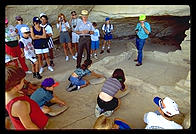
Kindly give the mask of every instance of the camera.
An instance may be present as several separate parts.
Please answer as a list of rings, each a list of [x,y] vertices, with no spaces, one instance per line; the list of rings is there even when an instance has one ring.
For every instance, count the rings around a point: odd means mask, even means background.
[[[73,28],[77,27],[75,26],[77,25],[73,25]]]

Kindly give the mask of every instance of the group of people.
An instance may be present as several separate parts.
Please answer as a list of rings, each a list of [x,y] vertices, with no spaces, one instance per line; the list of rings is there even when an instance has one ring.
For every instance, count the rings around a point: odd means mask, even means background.
[[[24,57],[31,61],[33,77],[39,79],[43,77],[39,74],[43,73],[45,67],[47,66],[49,71],[54,71],[53,52],[54,44],[52,38],[53,32],[52,27],[48,22],[48,18],[45,13],[41,13],[39,17],[33,17],[33,26],[29,28],[27,25],[23,24],[23,18],[20,16],[16,16],[17,26],[8,25],[8,18],[5,19],[5,50],[6,54],[5,87],[5,105],[11,120],[15,128],[20,130],[23,129],[43,129],[47,126],[48,118],[46,115],[50,112],[50,108],[46,104],[50,102],[65,106],[66,102],[57,97],[53,92],[55,87],[60,84],[52,78],[47,78],[42,81],[41,86],[31,93],[29,98],[25,93],[21,93],[25,82],[26,73],[31,73],[26,65]],[[82,10],[80,15],[81,19],[77,18],[75,10],[71,12],[71,19],[67,22],[65,15],[61,13],[58,15],[56,28],[59,29],[60,35],[60,42],[63,46],[65,55],[65,60],[69,61],[68,52],[68,48],[74,60],[77,60],[76,69],[70,76],[69,79],[70,83],[67,91],[77,90],[87,86],[91,83],[83,77],[87,75],[92,75],[98,78],[105,77],[88,69],[92,65],[91,54],[97,60],[97,50],[99,47],[99,41],[100,33],[95,22],[91,23],[88,19],[88,10]],[[100,92],[97,97],[97,103],[95,107],[95,115],[97,118],[93,127],[94,129],[131,129],[130,125],[125,121],[121,119],[116,119],[112,120],[108,117],[119,108],[121,102],[119,98],[115,96],[119,91],[125,92],[128,89],[125,83],[126,79],[123,69],[118,68],[113,71],[112,76],[106,79]],[[146,113],[144,116],[144,122],[147,124],[146,129],[182,129],[182,126],[172,121],[172,117],[177,114],[179,114],[178,106],[173,100],[168,97],[163,98],[155,97],[154,102],[159,106],[158,111]],[[138,62],[136,66],[142,65],[142,50],[146,39],[151,31],[150,24],[145,21],[146,17],[144,14],[139,16],[139,22],[135,29],[137,37],[136,40],[136,47],[138,51],[138,57],[134,61]],[[107,43],[107,52],[110,53],[113,26],[110,22],[110,19],[107,17],[102,28],[104,36],[104,42],[100,54],[103,54]],[[81,66],[82,56],[85,48],[86,49],[87,57],[83,64]],[[17,59],[20,61],[22,68],[19,67]],[[75,46],[73,50],[72,44]],[[71,34],[69,33],[71,29]],[[45,65],[43,62],[45,60]]]

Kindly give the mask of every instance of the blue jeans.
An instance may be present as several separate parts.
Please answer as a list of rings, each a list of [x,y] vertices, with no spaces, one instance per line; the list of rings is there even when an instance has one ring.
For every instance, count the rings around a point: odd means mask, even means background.
[[[137,56],[138,63],[142,63],[142,58],[143,56],[142,51],[145,41],[145,39],[142,39],[136,38],[136,47],[138,51],[138,58]]]
[[[77,86],[81,86],[86,84],[86,81],[82,79],[80,79],[76,77],[70,76],[70,81],[72,84]]]

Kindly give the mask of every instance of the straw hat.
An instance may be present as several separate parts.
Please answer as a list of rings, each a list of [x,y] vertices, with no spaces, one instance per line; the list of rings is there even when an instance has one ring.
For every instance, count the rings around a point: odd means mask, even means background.
[[[86,10],[82,10],[80,16],[88,16],[88,11]]]

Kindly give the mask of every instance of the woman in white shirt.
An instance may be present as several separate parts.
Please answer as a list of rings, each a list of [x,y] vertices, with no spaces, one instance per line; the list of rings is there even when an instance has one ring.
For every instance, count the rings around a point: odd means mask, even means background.
[[[73,49],[72,48],[71,41],[68,31],[70,29],[70,25],[69,24],[66,20],[66,18],[64,14],[60,13],[58,16],[57,23],[57,29],[59,29],[60,35],[60,41],[61,45],[63,42],[64,52],[66,57],[65,58],[66,61],[70,60],[69,59],[68,55],[67,44],[73,59],[75,60],[77,59],[74,55]]]

